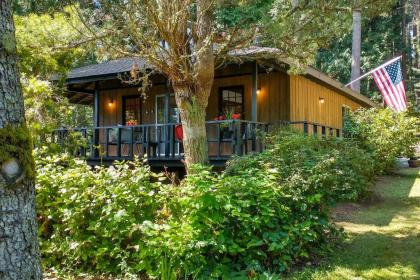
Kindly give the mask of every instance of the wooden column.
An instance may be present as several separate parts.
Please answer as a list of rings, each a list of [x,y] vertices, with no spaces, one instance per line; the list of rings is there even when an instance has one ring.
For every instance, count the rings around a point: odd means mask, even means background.
[[[99,130],[98,128],[100,124],[99,113],[100,115],[99,108],[100,104],[99,89],[99,84],[96,80],[95,84],[94,95],[93,121],[93,145],[97,147],[99,144]],[[99,151],[97,148],[93,147],[93,156],[95,157],[99,157]]]
[[[251,111],[251,120],[254,121],[258,121],[258,114],[257,110],[258,110],[257,104],[257,100],[258,82],[258,63],[255,61],[252,74],[252,91],[251,102],[252,106]]]

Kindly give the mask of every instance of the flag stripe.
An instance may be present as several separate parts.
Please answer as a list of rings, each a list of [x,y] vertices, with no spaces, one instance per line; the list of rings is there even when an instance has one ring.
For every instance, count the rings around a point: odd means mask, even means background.
[[[382,94],[386,105],[393,107],[393,106],[389,97],[387,93],[383,91],[383,87],[384,87],[380,78],[378,72],[373,72],[374,80]]]
[[[401,60],[397,59],[391,63],[386,63],[382,66],[374,70],[372,73],[375,82],[383,97],[386,104],[393,109],[398,112],[406,110],[407,106],[407,99],[405,94],[405,90],[404,83],[401,70]]]
[[[386,82],[386,78],[381,71],[382,68],[378,70],[379,79],[381,80],[382,86],[382,91],[387,95],[389,100],[390,100],[390,106],[396,109],[397,109],[398,105],[397,102],[392,94],[392,93],[388,88],[388,86]]]
[[[396,102],[396,110],[398,111],[402,110],[403,105],[399,95],[399,93],[396,88],[393,84],[392,81],[387,72],[384,68],[382,68],[382,72],[385,77],[388,88],[394,98]]]
[[[401,83],[395,86],[398,96],[400,100],[401,106],[400,108],[401,110],[405,109],[405,100],[404,102],[403,98],[404,100],[402,90],[400,86],[401,84]]]

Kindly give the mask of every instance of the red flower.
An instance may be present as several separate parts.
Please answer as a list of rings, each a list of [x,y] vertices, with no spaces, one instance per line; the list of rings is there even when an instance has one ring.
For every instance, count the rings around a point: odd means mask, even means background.
[[[236,120],[241,118],[241,114],[232,114],[232,119],[236,119]]]

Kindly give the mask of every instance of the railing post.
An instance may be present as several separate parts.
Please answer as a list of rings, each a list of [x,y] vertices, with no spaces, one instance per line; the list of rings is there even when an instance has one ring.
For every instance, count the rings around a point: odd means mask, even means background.
[[[130,130],[131,133],[130,142],[129,157],[132,159],[134,159],[134,127],[131,127]]]
[[[82,137],[87,140],[87,132],[86,128],[83,128],[82,131]],[[81,150],[81,155],[82,153],[83,157],[86,157],[86,148],[84,145]]]
[[[120,158],[121,156],[121,128],[119,127],[117,127],[117,157]]]
[[[109,133],[110,129],[108,128],[105,129],[106,134],[105,145],[105,153],[106,157],[109,157]],[[99,127],[98,130],[99,132]],[[98,148],[99,150],[99,147]]]
[[[317,136],[318,132],[318,126],[315,124],[313,124],[313,135],[316,136]]]
[[[147,158],[149,159],[151,155],[150,148],[150,126],[147,126],[145,132],[145,136],[144,140],[145,138],[146,150]]]
[[[242,155],[242,143],[241,122],[235,121],[233,121],[234,126],[235,128],[234,132],[235,144],[235,154],[238,155]]]
[[[326,135],[326,127],[324,126],[322,126],[322,138],[325,139]]]
[[[175,124],[171,124],[170,126],[169,124],[169,156],[171,157],[175,157]]]
[[[303,131],[305,135],[308,135],[308,124],[309,123],[305,122],[303,124]]]
[[[217,133],[217,157],[220,158],[221,154],[221,131],[220,122],[218,122],[216,123]]]
[[[251,130],[251,134],[252,142],[251,146],[252,152],[255,152],[256,150],[256,124],[254,123],[255,124],[251,124],[252,129]]]
[[[157,143],[157,157],[160,157],[161,153],[161,126],[156,126]]]
[[[243,143],[244,147],[244,153],[245,155],[248,154],[248,141],[249,135],[248,137],[250,127],[250,123],[246,123],[244,135],[244,139]]]

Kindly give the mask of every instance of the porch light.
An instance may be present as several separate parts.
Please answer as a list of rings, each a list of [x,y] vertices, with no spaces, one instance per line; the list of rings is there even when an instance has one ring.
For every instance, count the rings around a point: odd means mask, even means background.
[[[109,107],[112,107],[114,103],[114,100],[113,99],[109,99],[108,104]]]
[[[322,97],[319,98],[319,103],[322,104],[326,103],[325,102],[325,99]]]
[[[261,88],[258,88],[256,93],[257,93],[258,96],[261,92]]]

